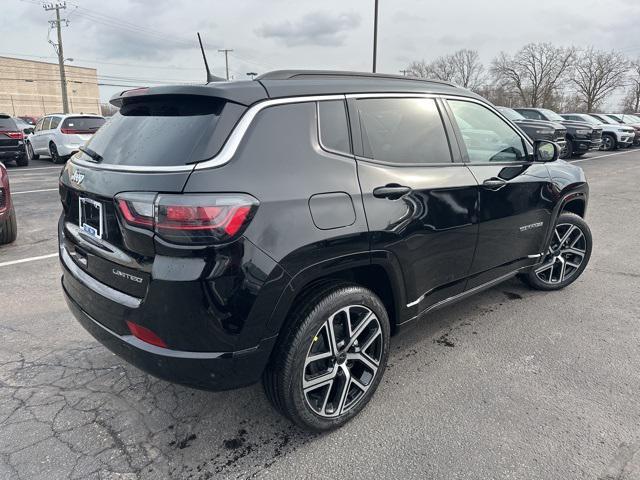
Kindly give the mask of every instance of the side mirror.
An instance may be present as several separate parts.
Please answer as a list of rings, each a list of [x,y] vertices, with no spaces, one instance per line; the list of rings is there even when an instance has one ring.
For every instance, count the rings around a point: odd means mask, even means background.
[[[534,143],[534,161],[539,162],[552,162],[558,159],[560,154],[560,150],[559,146],[555,143],[550,141],[542,140],[536,140]]]
[[[34,129],[32,128],[27,128],[23,130],[23,133],[28,135],[33,133],[34,131]]]

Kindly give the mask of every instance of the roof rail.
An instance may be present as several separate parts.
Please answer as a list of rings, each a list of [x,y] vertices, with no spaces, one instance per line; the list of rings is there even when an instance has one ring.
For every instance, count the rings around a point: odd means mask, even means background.
[[[377,79],[388,79],[442,84],[450,86],[457,86],[450,82],[429,79],[412,76],[406,76],[378,73],[347,71],[317,70],[275,70],[255,77],[255,80],[278,80],[301,79],[319,78],[326,77],[352,79],[360,79],[364,78]]]

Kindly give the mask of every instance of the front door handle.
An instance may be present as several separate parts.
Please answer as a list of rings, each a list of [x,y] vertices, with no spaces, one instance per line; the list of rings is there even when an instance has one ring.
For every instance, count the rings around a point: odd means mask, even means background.
[[[385,198],[393,200],[396,200],[409,193],[413,190],[410,187],[397,184],[387,184],[387,185],[378,187],[373,190],[374,197],[379,198]]]
[[[507,183],[507,181],[496,177],[492,177],[492,178],[487,179],[483,182],[482,186],[486,188],[492,190],[498,190],[505,186]]]

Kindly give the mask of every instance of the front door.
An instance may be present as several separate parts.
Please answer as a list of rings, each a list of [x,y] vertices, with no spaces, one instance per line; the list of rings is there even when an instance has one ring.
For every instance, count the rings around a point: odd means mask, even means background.
[[[454,120],[465,161],[478,182],[479,196],[479,230],[478,243],[467,290],[512,272],[521,267],[535,263],[539,260],[538,256],[542,251],[553,208],[553,194],[551,180],[547,167],[542,163],[534,163],[531,147],[515,129],[488,107],[476,102],[450,98],[447,102],[449,111]]]
[[[462,292],[473,257],[477,236],[476,210],[477,204],[477,182],[465,164],[453,162],[460,156],[456,145],[453,151],[447,137],[452,134],[450,124],[444,122],[440,102],[433,98],[368,98],[364,96],[349,100],[349,111],[353,124],[355,151],[361,150],[357,157],[358,173],[370,235],[370,243],[373,251],[389,252],[399,261],[405,281],[406,305],[401,317],[411,318],[437,302]]]

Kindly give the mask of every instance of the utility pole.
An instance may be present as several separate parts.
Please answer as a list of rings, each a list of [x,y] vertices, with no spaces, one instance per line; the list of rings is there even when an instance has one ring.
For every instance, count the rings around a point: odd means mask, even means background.
[[[399,70],[400,74],[401,72],[403,76],[408,76],[406,75],[410,72],[408,71],[410,70],[403,69]]]
[[[377,47],[377,41],[378,19],[378,0],[374,0],[375,4],[374,11],[374,24],[373,47],[373,67],[372,69],[373,73],[376,73],[376,69]]]
[[[56,19],[49,21],[51,25],[56,27],[58,43],[51,42],[58,56],[59,69],[60,73],[61,91],[62,97],[63,113],[69,113],[68,97],[67,92],[66,75],[64,65],[64,58],[61,28],[61,22],[66,20],[60,18],[60,9],[66,9],[66,2],[51,2],[43,4],[44,11],[49,11],[56,10]]]
[[[219,49],[218,52],[224,52],[225,56],[226,77],[227,80],[229,80],[229,71],[228,58],[228,54],[229,52],[233,52],[233,49]]]

